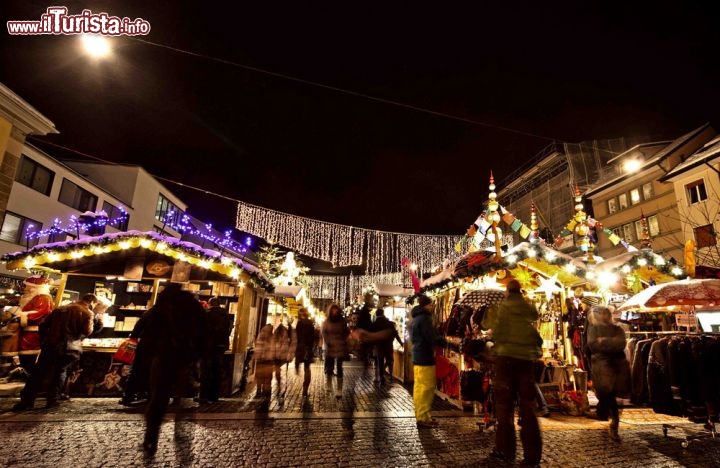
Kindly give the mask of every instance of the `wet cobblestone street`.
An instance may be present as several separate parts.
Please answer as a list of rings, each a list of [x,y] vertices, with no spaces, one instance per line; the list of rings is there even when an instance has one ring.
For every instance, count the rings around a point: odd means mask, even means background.
[[[411,390],[396,382],[380,387],[373,384],[371,374],[356,365],[348,366],[342,400],[325,391],[321,368],[315,364],[310,398],[304,402],[300,396],[301,384],[290,367],[279,398],[276,390],[267,411],[255,397],[252,384],[245,393],[212,405],[199,405],[188,399],[170,409],[162,428],[159,448],[155,457],[146,459],[139,449],[144,427],[141,408],[125,408],[117,404],[117,399],[73,399],[52,410],[37,409],[15,414],[9,410],[17,398],[0,398],[0,431],[13,442],[0,448],[0,466],[25,467],[105,466],[252,467],[321,466],[349,467],[364,466],[504,466],[488,458],[495,434],[491,431],[481,432],[477,424],[479,418],[436,397],[434,412],[440,423],[439,428],[418,430],[415,426]],[[624,410],[620,430],[622,443],[611,442],[606,431],[607,423],[555,413],[549,419],[541,418],[544,446],[543,467],[720,467],[720,440],[694,441],[686,450],[680,446],[682,431],[672,430],[664,438],[661,424],[668,423],[697,428],[684,419],[655,414],[643,407]],[[45,402],[39,398],[38,409]],[[519,449],[518,463],[523,455]]]

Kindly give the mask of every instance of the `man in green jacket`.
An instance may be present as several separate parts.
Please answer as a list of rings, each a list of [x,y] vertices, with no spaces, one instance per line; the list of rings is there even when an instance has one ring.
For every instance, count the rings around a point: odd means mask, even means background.
[[[542,453],[542,441],[537,418],[535,414],[535,383],[533,365],[542,354],[542,341],[534,322],[538,320],[538,312],[534,305],[527,302],[522,295],[519,281],[512,280],[507,283],[506,298],[494,309],[488,313],[483,321],[483,327],[492,330],[493,349],[496,356],[494,390],[497,421],[497,429],[494,449],[490,457],[513,463],[516,455],[516,447],[514,417],[515,400],[518,401],[521,424],[520,436],[524,452],[523,466],[539,466]]]

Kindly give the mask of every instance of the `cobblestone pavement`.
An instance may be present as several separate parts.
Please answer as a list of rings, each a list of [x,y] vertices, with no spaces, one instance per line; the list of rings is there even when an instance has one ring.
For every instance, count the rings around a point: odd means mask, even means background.
[[[11,413],[10,408],[17,398],[0,398],[0,431],[5,437],[0,449],[0,467],[82,467],[123,466],[231,467],[238,466],[279,467],[474,466],[478,467],[507,466],[488,459],[495,432],[479,430],[479,418],[436,397],[433,410],[440,423],[439,428],[418,430],[415,426],[411,391],[398,383],[382,386],[374,385],[370,373],[355,365],[346,367],[343,397],[339,400],[325,390],[321,367],[315,364],[310,398],[304,403],[300,396],[301,383],[291,368],[285,377],[280,394],[274,389],[272,402],[266,410],[254,396],[254,387],[237,397],[210,405],[199,405],[187,399],[169,410],[155,457],[145,459],[139,448],[143,433],[142,408],[121,408],[116,399],[76,398],[50,410],[38,409],[21,413]],[[544,448],[542,465],[548,467],[720,467],[720,439],[693,441],[686,450],[681,447],[682,430],[670,430],[667,437],[663,436],[662,423],[669,423],[692,429],[698,427],[683,419],[654,414],[650,409],[633,409],[624,410],[620,430],[622,443],[611,442],[606,431],[607,423],[553,413],[550,419],[541,418]],[[38,399],[39,409],[45,401]],[[523,455],[519,448],[518,462]]]

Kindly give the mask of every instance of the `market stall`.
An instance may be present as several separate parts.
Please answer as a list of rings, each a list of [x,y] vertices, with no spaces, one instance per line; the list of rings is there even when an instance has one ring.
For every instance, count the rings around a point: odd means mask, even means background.
[[[26,251],[8,254],[3,257],[9,270],[20,269],[32,270],[38,267],[51,267],[60,273],[55,293],[55,303],[69,302],[84,294],[92,293],[108,302],[110,307],[105,315],[102,333],[83,341],[83,353],[79,368],[68,376],[70,394],[88,396],[120,394],[128,369],[127,365],[112,360],[119,344],[128,336],[139,319],[154,303],[157,295],[168,281],[183,283],[186,289],[195,292],[199,300],[207,300],[211,297],[218,297],[231,315],[234,324],[231,337],[231,346],[225,356],[225,368],[221,394],[228,395],[236,391],[240,383],[246,346],[254,336],[250,336],[249,329],[257,315],[259,298],[272,288],[260,270],[225,251],[220,252],[152,232],[127,231],[56,243],[40,244]]]

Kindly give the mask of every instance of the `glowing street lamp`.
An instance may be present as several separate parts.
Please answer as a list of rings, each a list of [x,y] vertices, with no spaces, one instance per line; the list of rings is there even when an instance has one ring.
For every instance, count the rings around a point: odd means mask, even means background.
[[[629,174],[637,172],[641,167],[642,163],[643,162],[639,159],[635,158],[627,160],[623,163],[622,168],[624,172]]]
[[[84,49],[91,57],[99,59],[109,56],[111,52],[111,48],[108,39],[102,36],[92,35],[83,35],[80,37]]]

